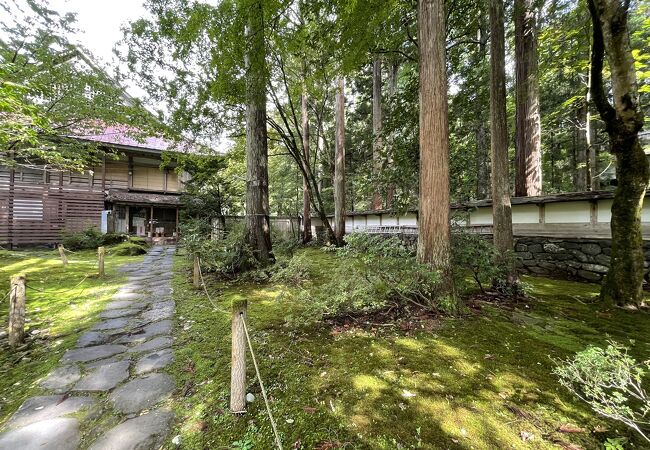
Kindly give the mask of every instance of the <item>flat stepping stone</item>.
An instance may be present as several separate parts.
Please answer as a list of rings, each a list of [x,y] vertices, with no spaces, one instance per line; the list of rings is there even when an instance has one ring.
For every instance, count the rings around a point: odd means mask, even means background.
[[[39,396],[30,398],[24,401],[20,407],[11,417],[4,426],[7,428],[17,428],[75,413],[85,408],[90,408],[96,401],[89,397],[68,397],[61,395],[55,395],[53,396]]]
[[[108,358],[96,361],[84,363],[84,367],[87,369],[93,369],[104,365],[113,363],[121,361],[130,361],[130,359],[126,358],[110,357],[112,358]]]
[[[129,319],[125,318],[119,318],[115,319],[110,319],[100,322],[91,328],[91,331],[112,330],[122,328],[128,324]]]
[[[145,326],[139,330],[133,332],[119,338],[114,342],[118,344],[139,343],[145,342],[149,338],[163,334],[169,334],[172,329],[172,320],[162,320],[164,321],[155,322]]]
[[[31,424],[27,426],[1,434],[0,435],[0,450],[76,450],[80,443],[79,424],[77,420],[72,418],[56,418]]]
[[[138,299],[142,296],[141,294],[133,292],[118,292],[112,296],[112,300],[117,301],[130,301]]]
[[[74,386],[73,391],[103,392],[111,390],[120,383],[128,378],[129,372],[130,361],[121,361],[104,364],[98,367],[89,374],[85,376]]]
[[[104,344],[106,345],[101,345],[83,348],[67,350],[62,359],[63,362],[87,362],[110,357],[122,353],[124,353],[128,348],[122,345],[110,344]]]
[[[110,309],[112,310],[107,310],[101,313],[100,313],[99,317],[103,319],[107,319],[118,318],[133,316],[139,313],[141,311],[138,309]]]
[[[129,349],[128,352],[132,353],[149,351],[169,347],[171,346],[173,342],[171,337],[167,336],[159,336]]]
[[[152,304],[151,310],[145,311],[142,315],[143,320],[153,322],[173,317],[174,312],[175,308],[175,302],[172,300],[167,300],[169,301],[157,302]]]
[[[139,378],[135,379],[117,388],[109,397],[109,399],[115,409],[125,414],[137,413],[153,406],[170,395],[175,387],[174,382],[168,374],[155,373]]]
[[[86,347],[109,343],[111,339],[111,336],[105,333],[100,332],[96,331],[89,331],[81,335],[76,344],[76,348]]]
[[[133,450],[156,449],[160,448],[163,444],[165,438],[169,431],[171,423],[173,419],[173,412],[166,410],[156,410],[140,416],[126,421],[111,429],[90,446],[89,450]]]
[[[140,359],[138,361],[135,368],[135,373],[139,375],[166,367],[174,361],[174,355],[172,349],[165,349],[147,354]]]
[[[40,384],[43,388],[60,393],[66,392],[70,386],[71,386],[81,378],[80,368],[76,365],[71,365],[67,366],[64,366],[54,369]]]
[[[135,302],[131,301],[112,301],[106,305],[105,310],[117,309],[132,308],[134,307]]]

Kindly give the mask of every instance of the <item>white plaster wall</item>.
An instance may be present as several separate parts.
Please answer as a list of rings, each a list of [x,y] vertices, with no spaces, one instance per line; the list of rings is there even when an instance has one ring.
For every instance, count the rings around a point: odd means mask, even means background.
[[[401,226],[417,226],[417,217],[415,213],[408,213],[401,217],[399,221]]]
[[[545,223],[590,223],[590,203],[587,201],[574,201],[572,202],[567,202],[549,203],[545,204]]]
[[[397,217],[393,216],[389,214],[383,214],[382,217],[382,226],[397,226]]]
[[[606,200],[599,200],[597,203],[597,221],[602,222],[609,223],[611,219],[611,207],[614,200],[608,199]]]
[[[525,204],[521,205],[512,205],[512,218],[513,224],[535,224],[539,223],[539,209],[538,205]]]
[[[493,221],[492,212],[492,207],[480,207],[470,212],[470,225],[492,225]]]
[[[367,218],[367,225],[368,227],[373,226],[380,226],[380,217],[377,215],[368,215]]]

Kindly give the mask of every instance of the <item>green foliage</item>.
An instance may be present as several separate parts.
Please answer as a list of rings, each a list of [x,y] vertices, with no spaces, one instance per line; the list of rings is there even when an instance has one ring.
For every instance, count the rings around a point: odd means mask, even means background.
[[[22,165],[29,167],[42,162],[51,167],[82,171],[90,165],[99,163],[104,152],[92,144],[85,143],[70,137],[91,134],[112,125],[128,125],[135,137],[158,128],[154,118],[134,99],[127,100],[118,79],[113,79],[94,63],[85,50],[69,40],[68,36],[76,31],[74,14],[59,14],[49,8],[46,1],[34,0],[19,6],[19,2],[11,2],[3,6],[4,14],[12,19],[0,21],[0,31],[3,36],[0,46],[0,164],[7,166]]]
[[[504,261],[497,251],[493,244],[484,236],[459,229],[456,229],[452,235],[452,265],[454,270],[457,287],[462,285],[467,272],[469,272],[477,286],[484,293],[485,287],[493,284],[500,285],[507,284],[502,282],[507,275],[507,265],[513,263],[510,261]],[[512,254],[507,258],[515,258]]]
[[[89,227],[81,231],[73,233],[66,232],[62,234],[61,242],[66,249],[73,250],[95,249],[100,246],[105,246],[117,244],[125,241],[129,238],[127,235],[116,233],[109,233],[103,234],[95,227]]]
[[[610,342],[606,348],[591,346],[585,350],[578,353],[572,358],[562,362],[554,371],[559,378],[561,384],[590,406],[598,414],[621,422],[636,431],[650,443],[650,435],[648,431],[650,411],[650,396],[644,388],[643,382],[650,368],[650,360],[638,362],[628,354],[628,348],[615,342]]]
[[[130,239],[127,241],[119,244],[115,246],[108,249],[108,254],[115,256],[133,256],[142,255],[147,253],[149,246],[143,241],[135,239]]]
[[[231,276],[241,272],[256,269],[258,264],[253,251],[245,241],[245,227],[243,223],[236,223],[229,227],[223,239],[211,238],[211,225],[206,221],[198,218],[181,223],[181,242],[190,255],[199,254],[203,271],[217,272],[222,275]]]
[[[318,321],[325,317],[336,317],[346,315],[354,316],[378,312],[390,308],[401,310],[408,310],[414,308],[428,310],[438,310],[447,313],[455,313],[458,309],[458,304],[440,295],[440,274],[427,265],[417,263],[413,254],[413,249],[395,237],[388,238],[360,233],[354,233],[346,236],[346,246],[336,250],[336,263],[327,277],[329,281],[316,290],[312,288],[311,282],[317,276],[310,272],[308,262],[303,260],[303,256],[296,256],[276,272],[273,279],[300,288],[297,298],[303,307],[300,313],[290,317],[289,320],[298,323],[308,323]]]

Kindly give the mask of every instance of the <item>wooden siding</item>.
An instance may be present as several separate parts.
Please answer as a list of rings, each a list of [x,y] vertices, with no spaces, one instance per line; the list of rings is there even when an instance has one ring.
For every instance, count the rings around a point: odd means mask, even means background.
[[[104,197],[102,192],[89,190],[88,177],[85,184],[53,185],[53,182],[65,179],[57,173],[50,174],[50,183],[43,184],[44,175],[41,170],[41,184],[15,179],[12,187],[10,183],[10,173],[6,170],[0,170],[0,245],[36,245],[51,244],[59,241],[64,231],[78,231],[90,226],[100,227],[101,213],[104,207]]]

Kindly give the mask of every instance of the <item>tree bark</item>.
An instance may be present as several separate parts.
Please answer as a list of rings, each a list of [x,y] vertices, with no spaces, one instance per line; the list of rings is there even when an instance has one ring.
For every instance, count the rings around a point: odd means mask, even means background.
[[[248,12],[247,41],[247,50],[245,58],[246,74],[246,154],[247,176],[246,215],[246,240],[252,249],[258,262],[265,265],[273,261],[270,230],[268,186],[268,148],[266,122],[266,80],[267,76],[265,59],[266,55],[264,32],[264,23],[263,6],[261,0],[253,1]]]
[[[493,238],[495,247],[503,259],[503,263],[508,265],[508,282],[513,283],[516,279],[515,267],[506,255],[513,250],[512,213],[511,208],[508,165],[508,140],[506,106],[504,10],[503,0],[490,0],[490,8],[489,12],[491,33],[490,46],[490,85],[491,89],[490,102],[491,134],[492,186],[493,214]]]
[[[643,113],[639,105],[639,96],[634,63],[629,41],[628,18],[629,2],[624,0],[588,0],[593,27],[593,41],[591,67],[593,98],[610,139],[610,151],[616,158],[617,185],[611,212],[611,229],[612,237],[611,264],[601,289],[601,299],[619,306],[640,306],[644,304],[642,288],[644,269],[644,257],[641,227],[641,213],[643,201],[650,176],[650,170],[638,136],[644,122]],[[605,52],[610,66],[613,104],[609,102],[603,83],[602,71]]]
[[[382,60],[378,58],[373,61],[373,79],[372,112],[373,140],[373,175],[377,177],[381,169],[381,163],[383,144],[383,140],[381,135],[382,131]],[[380,191],[376,189],[373,194],[371,206],[371,210],[380,210],[383,206],[382,196]]]
[[[336,97],[336,122],[335,159],[334,190],[335,221],[334,229],[336,245],[340,246],[344,244],[345,226],[345,129],[345,83],[342,77],[338,81],[338,91]]]
[[[515,61],[516,83],[516,163],[515,196],[536,196],[542,194],[541,133],[541,125],[539,109],[539,94],[537,40],[537,33],[535,15],[535,0],[515,0],[514,7],[515,31]]]
[[[307,176],[303,175],[303,234],[302,238],[304,244],[312,241],[311,219],[310,194],[309,183]],[[310,155],[310,132],[308,112],[308,98],[305,88],[301,100],[302,139],[304,158],[309,169]]]
[[[587,153],[586,158],[587,168],[586,173],[587,185],[590,191],[595,191],[600,189],[600,184],[598,176],[597,153],[597,149],[594,144],[594,128],[592,122],[591,103],[592,105],[592,87],[593,83],[591,65],[590,63],[589,68],[588,81],[586,97],[587,106],[585,123],[586,153]]]
[[[587,136],[588,130],[587,119],[588,103],[581,105],[576,111],[576,121],[578,125],[577,136],[575,148],[575,191],[585,191],[589,189],[589,166],[588,161]]]
[[[445,9],[443,0],[420,0],[418,4],[419,52],[419,74],[420,78],[419,97],[420,106],[419,119],[419,132],[420,162],[418,235],[417,258],[419,262],[429,264],[440,271],[453,293],[450,269],[449,177],[449,147],[447,86],[445,56]]]
[[[483,113],[481,112],[477,118],[475,131],[476,145],[476,171],[477,175],[476,196],[478,200],[484,199],[488,197],[489,175],[488,141],[486,125],[482,117]]]

